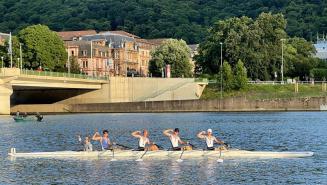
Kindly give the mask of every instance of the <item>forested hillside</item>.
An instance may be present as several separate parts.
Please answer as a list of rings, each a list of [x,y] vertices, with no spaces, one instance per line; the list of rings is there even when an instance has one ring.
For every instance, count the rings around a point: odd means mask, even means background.
[[[288,21],[287,28],[288,35],[304,37],[309,40],[315,38],[317,32],[327,31],[327,0],[250,0],[246,1],[242,0],[136,0],[2,0],[0,3],[0,32],[17,32],[28,25],[37,24],[46,24],[54,31],[69,30],[94,29],[99,30],[110,30],[122,29],[128,31],[145,38],[171,37],[184,39],[189,43],[198,43],[204,38],[207,28],[212,25],[215,21],[235,16],[240,16],[245,15],[253,18],[258,16],[262,12],[271,12],[275,13],[280,12],[284,14]]]

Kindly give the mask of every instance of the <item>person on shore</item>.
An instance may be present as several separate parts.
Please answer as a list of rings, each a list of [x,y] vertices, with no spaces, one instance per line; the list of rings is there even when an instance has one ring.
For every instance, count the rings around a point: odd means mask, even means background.
[[[172,145],[172,150],[176,151],[180,151],[181,149],[180,144],[187,144],[187,142],[182,141],[179,136],[179,129],[177,128],[173,129],[175,130],[171,129],[164,130],[163,134],[168,137],[169,137],[170,141]]]
[[[138,147],[137,151],[144,151],[145,149],[148,150],[153,151],[158,150],[158,147],[153,143],[151,143],[148,137],[149,135],[149,133],[147,129],[144,129],[143,132],[143,134],[141,134],[141,131],[136,131],[132,132],[132,136],[139,139]]]
[[[19,117],[20,116],[20,112],[19,109],[16,113],[16,117]]]
[[[199,132],[197,135],[198,138],[205,140],[207,146],[207,150],[215,150],[214,146],[214,142],[215,142],[222,145],[226,145],[223,141],[215,137],[212,133],[212,129],[208,129],[207,132],[203,131]]]
[[[109,137],[108,130],[103,130],[103,136],[100,135],[98,131],[96,132],[95,133],[92,138],[92,140],[99,141],[101,145],[103,151],[104,150],[110,150],[111,143]]]
[[[26,111],[23,116],[24,118],[28,117],[28,115]]]
[[[86,136],[88,137],[85,137],[84,144],[84,151],[89,151],[87,152],[93,151],[93,146],[92,146],[90,137]]]

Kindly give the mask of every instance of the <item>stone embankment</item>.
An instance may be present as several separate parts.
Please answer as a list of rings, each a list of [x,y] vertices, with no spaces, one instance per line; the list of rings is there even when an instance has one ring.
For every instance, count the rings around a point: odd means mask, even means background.
[[[18,110],[22,112],[32,112],[55,113],[100,113],[111,112],[115,113],[118,112],[122,113],[139,112],[206,112],[245,111],[243,112],[252,111],[318,111],[327,109],[327,97],[296,98],[286,99],[256,100],[252,100],[240,97],[238,98],[231,98],[220,101],[219,99],[211,100],[186,100],[164,101],[131,102],[117,103],[102,103],[80,104],[69,104],[71,105],[60,104],[27,105],[19,105],[12,107],[11,111],[14,112]]]

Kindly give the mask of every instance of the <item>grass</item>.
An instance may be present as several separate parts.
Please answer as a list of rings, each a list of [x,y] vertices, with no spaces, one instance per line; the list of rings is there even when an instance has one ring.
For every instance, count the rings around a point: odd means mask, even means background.
[[[320,84],[310,85],[312,84],[298,84],[299,91],[295,92],[295,84],[283,84],[285,85],[278,84],[272,85],[274,84],[249,84],[247,88],[237,91],[233,91],[223,92],[223,98],[236,97],[245,97],[249,99],[257,100],[264,99],[286,99],[293,98],[316,97],[320,97],[327,96],[327,92],[322,92],[322,85]],[[209,84],[205,89],[200,99],[215,99],[220,98],[220,88],[215,84]]]

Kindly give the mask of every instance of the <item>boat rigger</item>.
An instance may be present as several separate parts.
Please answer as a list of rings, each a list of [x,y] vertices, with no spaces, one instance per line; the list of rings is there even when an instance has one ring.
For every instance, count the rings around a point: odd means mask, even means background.
[[[17,153],[15,148],[11,148],[10,153],[7,154],[12,157],[33,158],[107,158],[128,159],[149,158],[160,159],[175,158],[179,158],[183,151],[183,158],[221,158],[225,159],[232,158],[291,158],[310,157],[315,154],[312,152],[279,152],[261,151],[257,151],[235,150],[237,149],[219,151],[219,150],[212,151],[202,150],[176,151],[159,150],[157,151],[141,151],[125,150],[121,150],[89,151],[67,151],[45,152]]]

